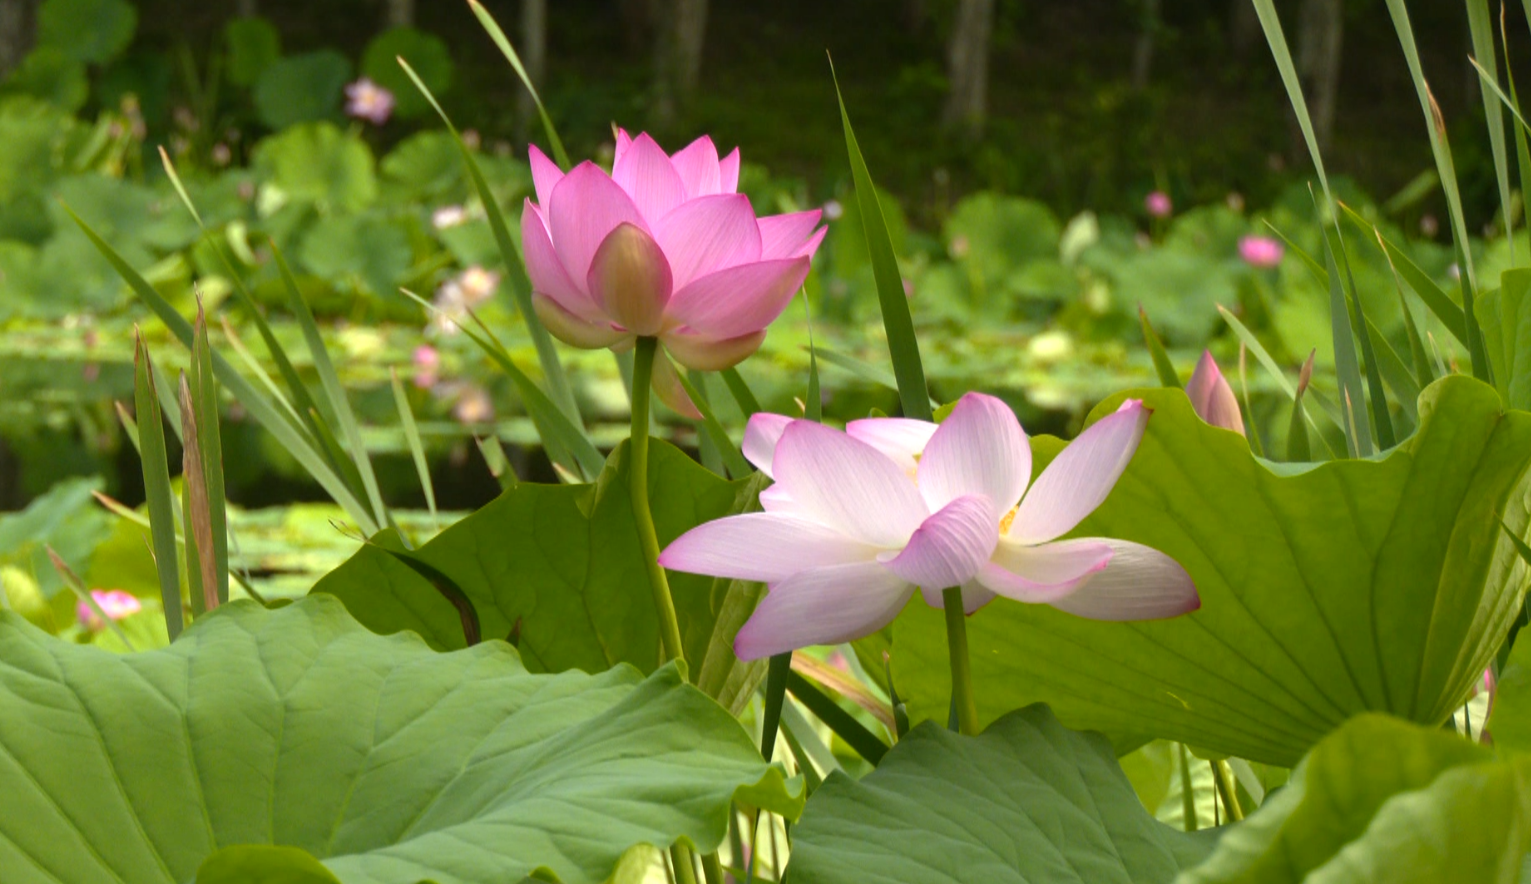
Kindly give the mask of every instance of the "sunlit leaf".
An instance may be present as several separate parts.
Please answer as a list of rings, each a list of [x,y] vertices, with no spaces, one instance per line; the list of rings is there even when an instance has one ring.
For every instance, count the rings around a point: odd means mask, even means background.
[[[723,839],[733,799],[795,817],[800,806],[777,769],[768,768],[736,721],[667,667],[646,680],[626,666],[601,674],[532,675],[503,642],[449,654],[436,653],[411,636],[378,637],[355,623],[335,600],[316,597],[270,612],[249,601],[233,602],[194,626],[169,648],[124,656],[53,639],[8,612],[0,615],[0,736],[7,764],[0,770],[0,865],[17,884],[108,880],[184,884],[205,868],[210,881],[250,881],[255,870],[302,872],[294,881],[315,881],[313,858],[344,884],[467,884],[532,875],[568,882],[603,882],[620,866],[680,840],[710,851]],[[251,851],[248,845],[283,845],[297,852]]]
[[[1144,441],[1108,500],[1072,534],[1117,537],[1146,544],[1173,556],[1189,571],[1201,595],[1202,609],[1179,619],[1133,623],[1091,622],[1047,607],[996,600],[968,619],[979,716],[987,721],[1034,701],[1047,701],[1069,727],[1099,729],[1126,746],[1141,736],[1159,736],[1254,760],[1289,765],[1342,721],[1365,710],[1387,711],[1431,726],[1445,721],[1487,666],[1521,607],[1527,572],[1500,524],[1525,533],[1531,457],[1531,415],[1504,411],[1495,390],[1456,375],[1437,382],[1421,396],[1419,430],[1381,459],[1332,461],[1314,465],[1266,465],[1252,456],[1241,439],[1201,423],[1180,391],[1135,391],[1153,410]],[[944,719],[947,710],[946,645],[941,613],[915,601],[894,624],[893,675],[914,719]],[[1038,469],[1060,449],[1060,442],[1034,439]],[[1096,417],[1116,408],[1120,395],[1097,407]]]

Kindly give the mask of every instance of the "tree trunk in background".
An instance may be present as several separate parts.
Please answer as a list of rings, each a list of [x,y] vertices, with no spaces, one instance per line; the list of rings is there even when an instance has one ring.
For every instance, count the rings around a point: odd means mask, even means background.
[[[547,27],[547,0],[522,0],[520,24],[520,53],[523,64],[531,80],[540,90],[543,84],[546,61]],[[517,132],[519,140],[526,141],[536,115],[535,103],[530,92],[523,89],[517,99]]]
[[[981,135],[986,115],[989,46],[993,23],[994,0],[960,0],[956,21],[948,47],[948,69],[949,91],[942,117],[943,125],[949,128],[959,127],[975,138]]]
[[[6,75],[16,68],[32,47],[35,37],[35,22],[33,0],[0,0],[0,78]]]
[[[707,0],[660,0],[656,3],[655,118],[660,128],[667,128],[675,123],[681,110],[688,104],[697,87],[705,37],[708,8]]]
[[[1304,0],[1299,13],[1297,71],[1302,82],[1316,140],[1321,151],[1326,151],[1330,143],[1335,119],[1340,70],[1343,29],[1343,0]],[[1294,158],[1306,157],[1308,152],[1294,120]]]
[[[1140,29],[1134,50],[1131,77],[1131,86],[1134,91],[1141,91],[1147,87],[1151,70],[1155,42],[1161,27],[1160,0],[1139,0]]]
[[[903,0],[903,19],[906,30],[911,34],[918,34],[923,28],[926,22],[928,12],[926,0]]]
[[[1229,43],[1234,57],[1241,57],[1256,47],[1258,41],[1262,41],[1262,29],[1252,0],[1231,0],[1231,11],[1229,19]]]
[[[415,0],[386,0],[385,27],[389,28],[402,27],[413,27],[415,20]]]

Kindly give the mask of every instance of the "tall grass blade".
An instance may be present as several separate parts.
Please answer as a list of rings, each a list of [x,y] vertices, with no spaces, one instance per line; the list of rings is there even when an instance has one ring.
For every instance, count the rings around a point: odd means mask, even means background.
[[[1410,287],[1425,305],[1456,338],[1465,345],[1467,337],[1465,316],[1462,307],[1455,303],[1447,293],[1401,249],[1383,236],[1378,229],[1356,211],[1344,203],[1340,203],[1341,210],[1361,229],[1374,235],[1395,271]]]
[[[1411,359],[1418,388],[1422,390],[1435,380],[1435,375],[1431,368],[1429,360],[1412,311],[1404,292],[1403,283],[1396,266],[1387,252],[1379,232],[1377,236],[1378,243],[1388,261],[1395,283],[1401,313],[1409,345]]]
[[[202,611],[214,611],[221,602],[218,593],[219,580],[213,554],[214,540],[209,491],[205,470],[205,459],[201,447],[204,436],[201,428],[197,404],[184,371],[179,384],[180,411],[185,441],[183,448],[183,474],[187,547],[187,572],[195,572],[193,600],[200,594]]]
[[[469,315],[478,329],[459,323],[459,328],[510,377],[552,460],[583,481],[592,481],[603,469],[604,459],[589,437],[566,416],[551,399],[515,362],[492,332],[470,310]],[[402,290],[404,294],[414,300],[429,312],[442,313],[439,308],[410,291]]]
[[[712,408],[708,398],[695,382],[701,379],[699,373],[693,378],[688,377],[688,373],[677,371],[675,374],[686,393],[703,417],[701,422],[703,431],[717,449],[728,471],[733,478],[742,478],[751,474],[753,469],[739,449],[731,440]]]
[[[552,339],[532,307],[530,283],[521,254],[510,234],[503,212],[473,154],[434,96],[410,66],[401,57],[398,62],[437,113],[456,142],[475,190],[483,204],[491,229],[506,266],[508,279],[516,304],[532,338],[542,370],[549,387],[549,396],[571,423],[583,432],[583,424],[572,390]]]
[[[421,439],[404,386],[401,382],[395,369],[390,368],[390,379],[400,423],[407,441],[432,521],[438,531],[440,528],[436,499],[428,462]]]
[[[214,585],[218,604],[228,602],[228,529],[217,386],[212,370],[205,314],[199,299],[190,377],[190,392],[197,417],[198,445],[202,458],[201,468],[207,498],[211,544],[208,556],[215,578]]]
[[[218,352],[210,352],[214,375],[264,428],[273,434],[283,446],[368,535],[376,532],[377,526],[371,515],[339,477],[298,426],[291,424],[281,412],[271,404]],[[191,348],[194,338],[192,326],[124,259],[73,211],[64,207],[100,253],[108,260],[138,296],[186,347]]]
[[[1531,199],[1531,148],[1528,143],[1524,124],[1511,126],[1515,136],[1517,166],[1520,183],[1521,205],[1521,213],[1523,220],[1527,217],[1526,199]],[[1506,23],[1506,6],[1501,2],[1500,9],[1500,33],[1501,49],[1504,56],[1506,79],[1510,100],[1507,104],[1518,121],[1520,117],[1518,98],[1511,60]],[[1531,263],[1530,255],[1527,263]]]
[[[1252,0],[1260,22],[1298,122],[1328,204],[1332,206],[1334,202],[1301,85],[1273,0]]]
[[[1312,459],[1306,425],[1309,421],[1305,413],[1304,398],[1310,382],[1315,354],[1311,352],[1301,370],[1293,401],[1291,418],[1288,426],[1287,449],[1287,462],[1306,462]]]
[[[1262,221],[1270,231],[1283,241],[1288,252],[1300,258],[1317,282],[1327,286],[1327,277],[1323,268],[1310,254],[1267,219]]]
[[[1466,329],[1465,343],[1472,359],[1474,376],[1489,383],[1491,378],[1474,309],[1474,303],[1478,286],[1458,183],[1444,119],[1423,72],[1408,13],[1404,0],[1385,0],[1413,79],[1424,116],[1432,150],[1447,203],[1462,272],[1462,300]]]
[[[165,150],[161,148],[160,153],[164,170],[173,183],[184,204],[203,232],[205,241],[212,246],[227,272],[234,294],[254,322],[265,346],[287,387],[291,402],[287,404],[281,396],[276,397],[278,401],[288,405],[288,411],[296,417],[295,424],[308,429],[311,443],[318,439],[318,434],[309,423],[308,414],[318,406],[267,321],[263,311],[250,292],[226,247],[213,232],[208,230],[186,191],[174,166]],[[230,328],[225,320],[225,331]]]
[[[138,417],[136,433],[144,483],[151,541],[167,632],[173,642],[184,626],[174,514],[162,414],[156,392],[150,353],[135,328],[135,407]]]
[[[1249,392],[1247,362],[1248,347],[1241,340],[1239,352],[1238,370],[1243,407],[1243,419],[1247,438],[1254,454],[1259,457],[1265,457],[1265,448],[1259,424],[1256,419]]]
[[[791,665],[792,652],[773,655],[769,661],[766,683],[764,687],[764,699],[762,741],[762,757],[769,763],[772,759],[784,702],[787,680]]]
[[[330,406],[330,411],[336,418],[352,463],[359,475],[375,520],[380,525],[387,522],[387,509],[382,500],[380,490],[355,417],[311,311],[297,284],[289,266],[273,241],[270,247],[289,298],[289,306],[298,322]]]
[[[1183,387],[1177,372],[1169,358],[1161,340],[1152,326],[1144,308],[1140,304],[1138,309],[1141,331],[1155,367],[1161,386],[1178,389]]]
[[[1365,402],[1354,342],[1354,331],[1351,324],[1351,315],[1346,296],[1341,286],[1338,269],[1327,234],[1324,238],[1326,268],[1329,276],[1330,307],[1336,371],[1341,391],[1341,400],[1352,405],[1357,401]],[[1374,451],[1369,424],[1363,419],[1357,423],[1351,413],[1347,422],[1349,431],[1347,435],[1352,456],[1369,457]]]
[[[567,171],[571,164],[562,142],[536,88],[512,44],[494,19],[477,0],[468,0],[470,7],[486,31],[509,62],[532,98],[553,151],[555,160],[563,170]]]
[[[849,160],[866,241],[876,281],[883,321],[903,411],[906,417],[929,421],[933,416],[921,358],[901,275],[876,190],[856,139],[837,79],[835,83]]]
[[[1411,423],[1418,421],[1417,402],[1421,389],[1415,376],[1386,338],[1370,319],[1365,319],[1373,353],[1380,376],[1398,400],[1400,408]]]
[[[805,290],[803,299],[806,325],[808,335],[809,369],[807,396],[805,403],[805,417],[816,422],[823,422],[823,405],[811,314],[811,308]]]
[[[736,403],[746,419],[763,410],[761,405],[753,392],[735,367],[724,370],[720,374]]]
[[[162,165],[175,190],[183,204],[192,216],[199,228],[205,232],[206,226],[183,184],[165,147],[161,145],[158,150]]]
[[[119,421],[135,452],[141,452],[141,442],[137,424],[132,415],[121,401],[114,401],[113,405]]]
[[[1344,294],[1349,306],[1351,327],[1360,339],[1362,365],[1365,371],[1366,393],[1365,401],[1369,404],[1379,447],[1385,450],[1393,447],[1396,441],[1380,369],[1372,338],[1366,331],[1370,324],[1367,319],[1343,243],[1339,240],[1337,249],[1331,247],[1331,252],[1337,251],[1344,270],[1346,287]],[[1338,223],[1336,219],[1336,238],[1338,242]]]
[[[240,359],[244,366],[261,384],[271,396],[271,400],[281,407],[295,426],[307,426],[306,418],[299,415],[283,391],[245,344],[225,315],[219,316],[225,341]],[[309,409],[318,407],[310,404]]]
[[[889,746],[816,685],[798,672],[788,670],[787,685],[793,696],[848,745],[862,758],[875,767],[887,753]]]
[[[1516,264],[1515,247],[1511,218],[1512,205],[1503,111],[1488,88],[1480,90],[1489,133],[1511,265]],[[1493,92],[1501,94],[1497,80],[1498,61],[1494,44],[1493,29],[1487,0],[1466,0],[1471,41],[1476,59],[1472,62],[1482,77],[1494,86]],[[1479,60],[1490,65],[1486,71]]]
[[[126,647],[130,652],[137,650],[119,624],[106,614],[79,576],[75,573],[51,546],[45,546],[45,550],[53,566],[66,586],[74,593],[79,600],[87,606],[95,617],[107,626]]]
[[[490,472],[495,478],[503,490],[507,490],[519,484],[519,478],[505,453],[498,437],[491,435],[475,440]]]
[[[1297,393],[1297,389],[1286,376],[1278,364],[1260,342],[1256,336],[1226,308],[1219,305],[1218,309],[1224,320],[1261,364],[1288,398],[1295,400]],[[1331,456],[1338,457],[1338,453],[1332,449],[1313,417],[1309,414],[1305,417],[1309,425],[1328,449]],[[1337,409],[1322,411],[1334,426],[1344,432],[1343,418]]]

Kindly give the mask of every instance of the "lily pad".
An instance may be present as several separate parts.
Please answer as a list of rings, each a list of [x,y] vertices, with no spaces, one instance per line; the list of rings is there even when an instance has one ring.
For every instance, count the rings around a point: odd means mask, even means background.
[[[447,577],[472,603],[484,637],[514,636],[526,665],[535,671],[600,670],[625,662],[651,672],[660,661],[659,630],[629,497],[624,442],[595,483],[583,485],[519,484],[419,548],[414,556]],[[438,648],[462,647],[465,641],[459,613],[431,583],[388,553],[369,545],[319,582],[312,591],[339,596],[361,623],[382,634],[413,629]],[[726,695],[709,691],[728,707],[747,700],[762,671],[759,664],[737,664],[731,653],[731,633],[719,640],[723,647],[707,659],[721,611],[735,632],[755,601],[748,584],[672,572],[669,580],[692,673],[711,666],[720,686],[732,684]],[[753,503],[759,487],[749,480],[730,482],[706,470],[672,445],[655,439],[649,456],[651,505],[661,546],[698,524],[735,512]],[[745,666],[752,678],[730,677],[734,666]],[[744,611],[737,610],[741,595],[749,595]]]
[[[926,722],[898,743],[874,771],[857,781],[837,771],[814,793],[794,834],[788,882],[887,882],[901,884],[1071,884],[1169,884],[1181,870],[1194,866],[1213,847],[1213,834],[1191,835],[1157,821],[1143,807],[1105,739],[1064,729],[1045,706],[1038,705],[1006,715],[977,737],[963,737]]]
[[[710,851],[723,839],[733,798],[796,817],[802,802],[775,767],[767,767],[737,721],[666,668],[645,679],[628,666],[592,674],[533,675],[501,641],[446,655],[432,651],[413,635],[380,637],[359,626],[336,600],[320,596],[270,612],[250,601],[234,602],[197,624],[166,649],[122,656],[53,639],[8,612],[0,616],[0,862],[8,882],[136,882],[327,880],[319,866],[344,884],[467,884],[537,875],[567,882],[597,882],[679,840]]]
[[[1134,623],[1095,623],[1050,608],[996,600],[968,620],[979,715],[985,722],[1035,701],[1047,701],[1069,727],[1103,731],[1124,750],[1154,735],[1249,759],[1288,766],[1348,717],[1373,709],[1429,725],[1443,722],[1482,673],[1521,607],[1528,576],[1501,524],[1525,535],[1531,458],[1531,414],[1506,411],[1491,386],[1456,375],[1432,384],[1420,398],[1421,427],[1413,437],[1376,459],[1279,466],[1252,457],[1243,438],[1199,421],[1182,392],[1163,389],[1135,392],[1155,410],[1139,450],[1109,499],[1075,531],[1080,536],[1109,536],[1138,541],[1167,553],[1187,568],[1201,593],[1202,609],[1179,619]],[[895,685],[915,718],[946,720],[948,701],[946,642],[941,612],[912,604],[895,623],[892,654]],[[1039,468],[1062,447],[1057,440],[1038,438],[1033,446]],[[1119,395],[1096,408],[1097,417],[1118,407]]]
[[[1369,714],[1353,720],[1321,742],[1295,773],[1290,784],[1242,824],[1231,829],[1204,864],[1179,879],[1179,884],[1293,884],[1300,882],[1420,884],[1445,881],[1518,882],[1531,833],[1531,764],[1497,761],[1492,752],[1450,732],[1416,726],[1383,715]]]

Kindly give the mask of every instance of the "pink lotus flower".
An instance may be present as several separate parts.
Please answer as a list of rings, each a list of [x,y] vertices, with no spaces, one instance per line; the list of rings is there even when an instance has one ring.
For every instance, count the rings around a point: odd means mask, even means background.
[[[1168,194],[1162,191],[1156,190],[1146,195],[1144,202],[1145,211],[1153,218],[1160,219],[1170,216],[1173,210],[1173,204]]]
[[[128,592],[118,589],[112,590],[91,590],[91,597],[110,620],[118,621],[138,612],[143,608],[139,599]],[[83,600],[78,603],[76,610],[78,620],[84,626],[93,630],[102,628],[102,623],[88,604]]]
[[[390,91],[366,77],[347,85],[344,90],[347,98],[345,110],[348,115],[371,122],[375,125],[383,125],[390,117],[395,105],[395,98]]]
[[[1257,268],[1273,268],[1279,266],[1284,256],[1284,246],[1280,241],[1270,237],[1255,235],[1247,235],[1240,238],[1238,245],[1240,255],[1247,264]]]
[[[1187,395],[1197,415],[1209,424],[1245,435],[1245,429],[1238,400],[1209,351],[1204,351],[1185,389]]]
[[[634,139],[619,131],[611,175],[589,161],[564,174],[534,146],[529,151],[537,202],[527,199],[522,220],[523,245],[537,313],[553,336],[576,347],[626,349],[640,336],[657,336],[674,359],[690,369],[717,370],[735,365],[759,348],[767,327],[789,303],[802,284],[825,230],[817,228],[820,210],[757,218],[746,196],[736,193],[739,164],[738,150],[720,160],[713,142],[705,136],[669,156],[645,133]]]
[[[777,482],[759,495],[764,512],[729,517],[698,526],[673,542],[661,555],[660,564],[675,570],[769,583],[769,592],[735,639],[735,653],[746,661],[810,645],[844,642],[877,631],[895,617],[918,588],[928,605],[942,607],[942,589],[961,586],[965,611],[971,613],[998,595],[1021,602],[1046,604],[1092,620],[1134,620],[1176,616],[1199,608],[1199,598],[1187,572],[1164,554],[1132,542],[1100,538],[1058,540],[1103,502],[1137,449],[1150,412],[1134,399],[1084,432],[1032,483],[1030,443],[1011,409],[996,398],[970,392],[941,425],[895,417],[854,421],[842,432],[809,421],[768,414],[755,414],[746,430],[744,455]]]
[[[438,373],[440,362],[439,352],[433,347],[425,343],[416,347],[412,354],[412,360],[416,370],[413,382],[416,387],[424,389],[434,386],[438,379]]]

